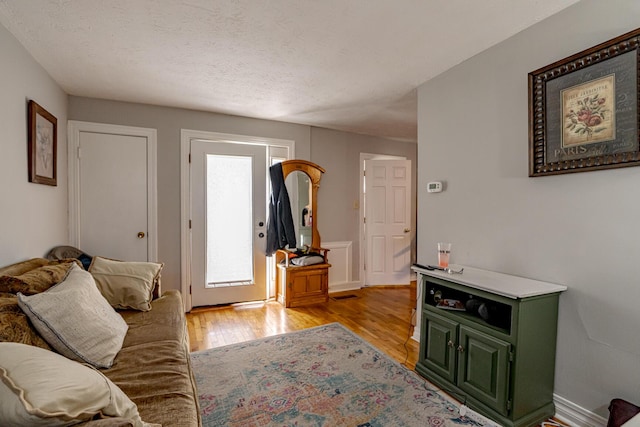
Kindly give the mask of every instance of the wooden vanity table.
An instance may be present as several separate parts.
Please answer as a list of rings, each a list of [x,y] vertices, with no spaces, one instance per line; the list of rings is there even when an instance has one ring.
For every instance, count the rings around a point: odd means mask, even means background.
[[[277,300],[287,308],[318,303],[326,303],[328,299],[328,271],[331,266],[328,262],[327,255],[328,249],[321,248],[321,239],[317,227],[317,193],[321,177],[325,170],[314,163],[302,160],[282,161],[283,174],[286,182],[289,175],[297,175],[295,185],[303,189],[299,191],[301,202],[292,208],[296,214],[293,220],[297,222],[298,236],[302,245],[308,248],[308,252],[320,254],[324,262],[303,266],[293,265],[290,261],[293,251],[281,249],[275,252],[276,270],[276,290]],[[307,181],[308,195],[304,186]],[[310,237],[310,242],[304,241]],[[304,174],[299,176],[296,172]]]

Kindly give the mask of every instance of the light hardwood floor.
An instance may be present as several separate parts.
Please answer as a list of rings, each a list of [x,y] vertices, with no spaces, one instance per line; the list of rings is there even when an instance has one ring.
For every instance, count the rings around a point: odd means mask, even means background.
[[[215,307],[195,308],[187,316],[187,320],[191,344],[191,352],[283,333],[299,330],[334,322],[339,322],[391,357],[413,370],[418,356],[418,343],[409,338],[413,331],[411,324],[412,310],[415,306],[415,281],[407,286],[370,287],[358,290],[332,294],[328,303],[286,309],[276,301],[232,305]]]

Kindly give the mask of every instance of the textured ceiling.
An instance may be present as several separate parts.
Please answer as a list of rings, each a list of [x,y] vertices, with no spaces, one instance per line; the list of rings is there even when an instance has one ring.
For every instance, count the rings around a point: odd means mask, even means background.
[[[436,75],[573,3],[578,0],[47,0],[0,0],[0,21],[23,45],[68,94],[193,109],[312,125],[378,136],[415,141],[417,132],[416,87]]]

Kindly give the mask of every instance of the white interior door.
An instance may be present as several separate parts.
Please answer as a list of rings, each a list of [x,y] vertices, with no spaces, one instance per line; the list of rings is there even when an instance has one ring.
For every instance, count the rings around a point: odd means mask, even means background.
[[[191,290],[193,306],[213,305],[247,301],[264,300],[266,296],[266,188],[267,146],[257,145],[191,140],[191,208],[192,218],[191,241]]]
[[[365,181],[365,233],[366,249],[365,272],[367,285],[382,285],[409,284],[411,255],[410,242],[411,198],[411,162],[407,160],[366,160],[365,165],[366,170]]]
[[[155,130],[133,128],[78,122],[74,122],[70,129],[70,151],[75,155],[70,157],[70,178],[71,244],[91,255],[98,255],[116,259],[134,261],[156,261],[155,236]]]

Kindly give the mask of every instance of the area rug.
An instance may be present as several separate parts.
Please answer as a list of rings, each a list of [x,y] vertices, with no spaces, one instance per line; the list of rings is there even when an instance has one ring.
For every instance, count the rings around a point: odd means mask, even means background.
[[[494,423],[472,411],[460,417],[457,403],[412,371],[397,363],[338,323],[192,353],[191,358],[196,381],[204,426],[407,426],[457,426],[461,425],[495,427]]]

